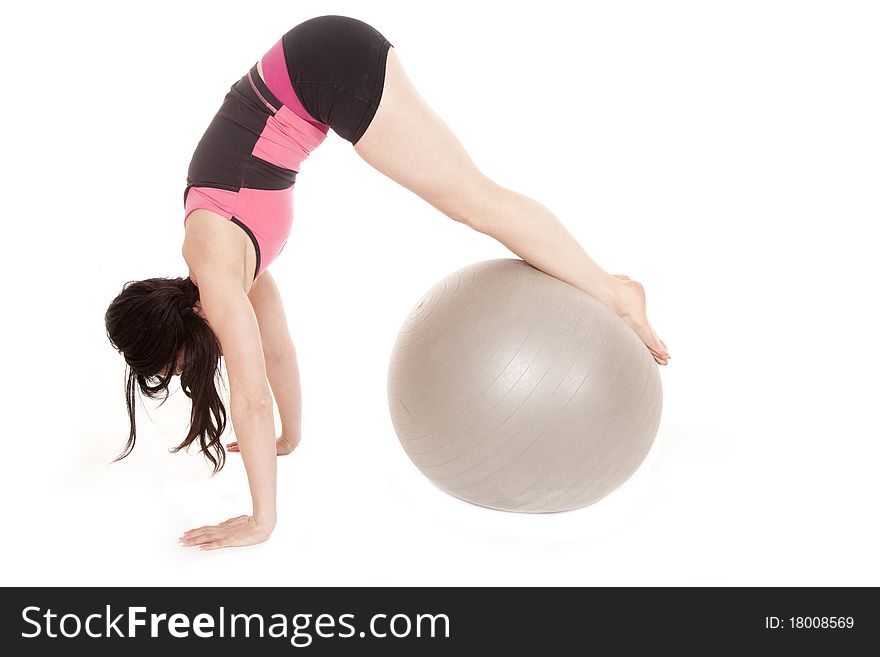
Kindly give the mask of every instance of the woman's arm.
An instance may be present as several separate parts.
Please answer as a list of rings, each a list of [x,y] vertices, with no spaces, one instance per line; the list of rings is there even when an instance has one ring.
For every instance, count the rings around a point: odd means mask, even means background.
[[[198,272],[200,298],[203,313],[219,340],[229,379],[231,415],[247,474],[253,505],[251,516],[240,516],[215,526],[207,526],[189,531],[180,539],[184,545],[210,549],[253,544],[267,540],[276,523],[276,445],[271,393],[269,389],[259,327],[252,306],[237,277],[218,269]]]
[[[255,281],[248,294],[259,326],[268,380],[278,408],[281,421],[281,433],[277,441],[277,451],[279,455],[289,454],[299,444],[301,436],[301,416],[302,408],[300,378],[295,347],[291,338],[280,293],[270,272],[264,271]],[[230,453],[239,451],[237,441],[226,445]]]

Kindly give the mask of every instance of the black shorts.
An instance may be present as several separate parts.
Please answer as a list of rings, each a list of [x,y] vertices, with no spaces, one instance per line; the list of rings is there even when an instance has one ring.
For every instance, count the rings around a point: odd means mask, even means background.
[[[355,144],[367,129],[380,103],[384,82],[387,53],[392,44],[377,30],[365,22],[346,16],[329,15],[310,19],[296,26],[283,35],[281,42],[291,84],[304,108],[318,121],[329,126],[343,138]]]

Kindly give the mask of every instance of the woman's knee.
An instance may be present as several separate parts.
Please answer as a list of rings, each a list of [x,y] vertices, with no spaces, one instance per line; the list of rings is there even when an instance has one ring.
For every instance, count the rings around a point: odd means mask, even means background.
[[[447,199],[443,199],[437,207],[449,217],[479,231],[483,231],[494,220],[494,216],[504,193],[504,189],[486,176],[480,174],[470,178],[466,184],[462,185],[456,194]]]

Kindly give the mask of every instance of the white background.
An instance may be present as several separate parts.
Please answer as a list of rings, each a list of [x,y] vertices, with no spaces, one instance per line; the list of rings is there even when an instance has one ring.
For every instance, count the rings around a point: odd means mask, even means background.
[[[866,2],[456,2],[263,2],[215,2],[18,4],[5,15],[2,28],[3,212],[2,493],[5,504],[0,571],[3,584],[510,585],[878,585],[878,384],[877,237],[880,161],[880,22],[875,4]],[[214,479],[200,455],[166,454],[185,434],[189,402],[178,390],[163,407],[140,411],[140,441],[130,459],[108,466],[127,436],[123,361],[104,336],[103,312],[126,280],[188,274],[182,255],[182,194],[191,153],[228,89],[289,28],[313,15],[352,15],[376,26],[394,44],[411,78],[489,176],[548,205],[606,270],[632,276],[647,285],[650,316],[674,357],[662,372],[665,400],[659,439],[637,475],[606,499],[581,511],[545,516],[507,514],[471,506],[434,489],[407,459],[393,432],[385,398],[386,365],[398,327],[424,291],[445,275],[473,261],[510,255],[496,242],[453,222],[364,163],[347,143],[333,134],[310,156],[297,180],[294,230],[284,254],[273,264],[300,356],[305,404],[303,445],[279,463],[279,522],[271,542],[251,548],[202,553],[176,545],[182,531],[250,511],[245,476],[238,456]]]

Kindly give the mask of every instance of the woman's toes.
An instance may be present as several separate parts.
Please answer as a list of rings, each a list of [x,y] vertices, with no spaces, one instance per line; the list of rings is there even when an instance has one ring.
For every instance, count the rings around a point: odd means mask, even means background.
[[[651,348],[659,354],[666,356],[667,354],[667,350],[665,344],[659,338],[655,338],[654,346]]]

